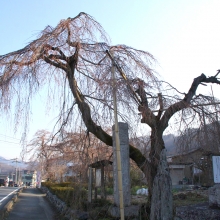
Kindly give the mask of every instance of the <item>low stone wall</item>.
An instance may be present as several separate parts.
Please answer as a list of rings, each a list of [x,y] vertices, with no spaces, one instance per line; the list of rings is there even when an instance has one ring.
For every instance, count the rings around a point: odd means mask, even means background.
[[[20,188],[18,191],[11,199],[0,211],[0,219],[3,219],[8,215],[14,204],[17,200],[20,192],[22,192],[23,188]]]
[[[208,193],[209,198],[209,202],[206,202],[198,204],[186,206],[177,207],[176,210],[176,215],[174,219],[175,220],[220,220],[220,184],[216,184],[215,186],[209,188]]]
[[[220,184],[218,184],[214,185],[215,186],[209,188],[209,206],[212,207],[216,208],[220,208]]]
[[[56,208],[59,213],[65,217],[70,220],[73,220],[77,218],[77,219],[84,220],[88,219],[88,214],[87,212],[83,212],[78,210],[72,210],[71,208],[67,207],[67,205],[55,195],[54,195],[49,191],[47,187],[42,187],[40,188],[43,193],[45,193],[47,198],[51,203]]]
[[[213,209],[209,208],[208,202],[204,203],[194,205],[177,207],[176,210],[176,214],[174,218],[174,220],[220,220],[220,210],[216,209]]]

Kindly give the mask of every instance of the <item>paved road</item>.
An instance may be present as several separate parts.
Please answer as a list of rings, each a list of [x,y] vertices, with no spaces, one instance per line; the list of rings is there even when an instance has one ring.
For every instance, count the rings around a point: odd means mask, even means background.
[[[12,196],[13,198],[13,196],[19,188],[15,187],[17,188],[13,187],[0,187],[0,208],[4,206],[8,201]]]
[[[26,189],[22,189],[24,190],[20,193],[17,201],[10,212],[8,217],[5,219],[10,220],[53,220],[57,219],[56,217],[57,213],[54,209],[46,199],[45,194],[41,193],[39,189],[33,188],[28,188]]]

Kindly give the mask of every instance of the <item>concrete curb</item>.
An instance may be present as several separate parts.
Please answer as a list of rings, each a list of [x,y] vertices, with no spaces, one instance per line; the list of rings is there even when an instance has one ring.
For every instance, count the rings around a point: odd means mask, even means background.
[[[15,204],[17,200],[19,195],[23,190],[23,188],[20,188],[18,191],[11,199],[0,211],[0,219],[2,220],[8,215],[14,204],[14,202]]]

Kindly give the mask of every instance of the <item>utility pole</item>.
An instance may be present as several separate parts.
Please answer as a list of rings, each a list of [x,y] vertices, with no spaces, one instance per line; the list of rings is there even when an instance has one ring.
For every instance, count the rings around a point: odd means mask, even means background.
[[[15,159],[11,159],[13,163],[16,163],[15,174],[15,183],[16,185],[18,180],[17,169],[17,163],[21,163],[18,161],[18,158],[13,158]]]
[[[117,106],[116,89],[115,72],[114,60],[113,59],[111,71],[112,75],[113,89],[113,99],[114,109],[115,127],[115,135],[116,149],[117,161],[118,179],[119,198],[120,202],[120,212],[121,220],[124,220],[124,200],[123,191],[122,176],[121,159],[120,143],[119,134],[119,130],[117,112]]]

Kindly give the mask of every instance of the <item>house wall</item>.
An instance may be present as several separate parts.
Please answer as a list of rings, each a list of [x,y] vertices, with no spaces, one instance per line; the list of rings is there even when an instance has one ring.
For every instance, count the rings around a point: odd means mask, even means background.
[[[173,165],[169,165],[171,179],[172,181],[172,185],[179,185],[181,180],[182,182],[184,178],[185,179],[186,179],[190,181],[191,180],[192,182],[192,167],[189,165],[185,165],[171,164]]]
[[[188,165],[186,165],[184,171],[184,173],[185,177],[189,179],[190,181],[193,177],[193,175],[192,166]]]
[[[184,169],[182,168],[177,168],[173,169],[170,169],[170,174],[172,182],[172,185],[177,185],[179,184],[179,180],[180,182],[184,177]]]

